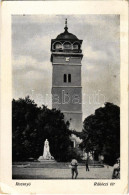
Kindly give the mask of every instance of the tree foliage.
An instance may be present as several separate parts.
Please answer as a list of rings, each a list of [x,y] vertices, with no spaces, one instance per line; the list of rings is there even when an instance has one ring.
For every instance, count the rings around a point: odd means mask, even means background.
[[[49,109],[45,106],[39,107],[28,97],[24,98],[26,99],[19,98],[21,99],[15,100],[13,98],[12,105],[12,155],[13,161],[18,160],[22,161],[23,160],[27,160],[28,158],[32,158],[36,159],[43,154],[43,147],[45,139],[49,140],[50,147],[50,151],[52,155],[56,160],[61,161],[66,161],[70,159],[71,157],[71,146],[70,148],[71,142],[70,137],[71,133],[69,129],[69,123],[64,121],[64,116],[59,110],[53,109]]]
[[[105,163],[112,165],[120,155],[120,109],[118,106],[114,105],[111,103],[105,103],[105,106],[100,108],[96,110],[94,115],[91,115],[87,117],[84,121],[83,125],[83,129],[82,133],[83,141],[81,144],[81,146],[86,152],[90,152],[94,151],[95,152],[95,156],[102,155],[104,155],[104,159]]]

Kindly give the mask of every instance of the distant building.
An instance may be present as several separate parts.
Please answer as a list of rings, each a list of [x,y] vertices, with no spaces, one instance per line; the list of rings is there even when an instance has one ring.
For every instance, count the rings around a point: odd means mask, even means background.
[[[70,129],[75,129],[77,131],[81,131],[82,129],[82,96],[81,75],[81,61],[83,56],[81,48],[82,40],[80,40],[73,34],[68,32],[67,22],[66,18],[65,25],[65,31],[57,36],[56,39],[52,39],[51,42],[51,60],[53,68],[52,75],[52,107],[58,109],[60,109],[63,114],[64,112],[65,120],[69,120],[70,124]]]

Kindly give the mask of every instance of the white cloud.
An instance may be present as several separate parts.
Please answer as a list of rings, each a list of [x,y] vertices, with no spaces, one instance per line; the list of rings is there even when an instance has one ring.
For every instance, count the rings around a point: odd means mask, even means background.
[[[16,57],[13,57],[12,63],[13,65],[13,69],[16,70],[22,70],[20,69],[28,71],[30,70],[31,72],[31,68],[38,71],[42,70],[44,71],[48,71],[49,73],[51,66],[51,65],[50,61],[46,61],[40,62],[36,60],[38,59],[36,59],[31,56],[20,56]]]
[[[36,64],[36,60],[34,59],[30,56],[20,56],[16,57],[13,57],[12,64],[15,69],[24,69],[27,63],[28,64],[32,65]]]
[[[41,53],[42,56],[43,54],[43,52],[44,50],[50,53],[50,47],[51,41],[51,37],[50,37],[47,35],[44,36],[43,34],[42,36],[40,35],[41,36],[35,35],[33,38],[33,40],[29,39],[29,41],[25,44],[30,46],[28,47],[31,47],[31,50],[33,47],[36,51],[37,48]]]
[[[89,60],[95,60],[100,61],[98,60],[102,61],[102,60],[106,61],[108,58],[107,54],[106,53],[106,52],[98,50],[94,50],[91,46],[87,46],[85,50],[83,50],[83,53],[86,59]]]

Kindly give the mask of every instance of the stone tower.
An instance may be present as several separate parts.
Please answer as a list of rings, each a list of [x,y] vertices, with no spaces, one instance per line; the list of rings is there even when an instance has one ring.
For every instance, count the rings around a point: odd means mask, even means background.
[[[67,22],[66,18],[64,32],[60,34],[54,39],[51,40],[51,60],[53,69],[52,74],[52,108],[60,109],[61,111],[64,115],[66,121],[67,119],[70,123],[70,127],[71,129],[75,129],[77,131],[81,131],[82,129],[82,96],[81,75],[81,61],[83,56],[81,48],[82,40],[79,40],[76,36],[71,33],[68,32]]]

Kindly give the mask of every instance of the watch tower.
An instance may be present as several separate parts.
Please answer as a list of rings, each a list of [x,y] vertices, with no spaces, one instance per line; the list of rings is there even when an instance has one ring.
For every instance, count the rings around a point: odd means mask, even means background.
[[[67,22],[66,18],[64,32],[60,34],[54,39],[51,40],[51,60],[53,69],[52,72],[52,108],[60,109],[63,114],[64,114],[66,121],[67,119],[70,123],[70,127],[71,129],[75,129],[77,131],[81,131],[82,129],[82,96],[81,75],[81,61],[83,56],[81,48],[82,42],[82,40],[80,40],[73,34],[68,32]]]

